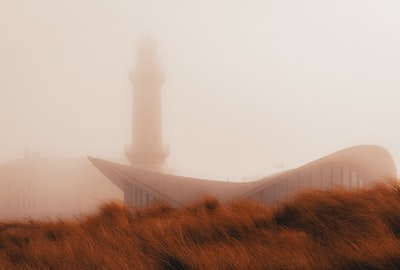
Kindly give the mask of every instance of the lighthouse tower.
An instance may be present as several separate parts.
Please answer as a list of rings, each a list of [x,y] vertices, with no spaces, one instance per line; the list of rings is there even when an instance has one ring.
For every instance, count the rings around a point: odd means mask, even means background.
[[[163,71],[161,68],[157,48],[157,42],[149,36],[145,36],[137,43],[136,58],[136,66],[134,71],[130,74],[130,78],[133,88],[132,132],[131,145],[125,148],[125,154],[132,166],[140,166],[151,169],[160,169],[165,160],[169,154],[168,148],[163,145],[162,136],[162,114],[161,87],[165,78]]]

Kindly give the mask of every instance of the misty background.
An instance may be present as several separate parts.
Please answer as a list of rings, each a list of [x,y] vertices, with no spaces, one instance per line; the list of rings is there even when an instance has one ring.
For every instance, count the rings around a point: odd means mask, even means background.
[[[132,89],[128,78],[130,70],[134,69],[136,40],[148,32],[158,41],[166,78],[163,88],[163,141],[171,148],[167,166],[180,174],[221,179],[239,179],[262,176],[280,170],[296,167],[346,147],[359,144],[376,144],[385,147],[392,155],[398,168],[400,161],[400,110],[399,106],[400,72],[400,2],[395,0],[280,1],[112,1],[80,0],[68,1],[0,0],[0,164],[23,157],[25,150],[39,151],[42,157],[79,157],[88,155],[123,162],[124,144],[130,144],[131,127]]]

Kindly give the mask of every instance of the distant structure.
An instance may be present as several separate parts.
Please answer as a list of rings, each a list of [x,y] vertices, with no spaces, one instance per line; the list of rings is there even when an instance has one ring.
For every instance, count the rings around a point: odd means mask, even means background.
[[[61,217],[70,218],[80,216],[80,213],[88,213],[96,210],[98,205],[104,201],[121,198],[123,194],[117,187],[84,157],[72,158],[40,157],[38,152],[32,152],[26,151],[24,156],[20,158],[4,164],[0,164],[0,220],[18,219],[27,217],[38,219]]]
[[[157,43],[154,39],[147,35],[140,40],[137,45],[136,56],[136,69],[129,75],[133,88],[132,130],[131,145],[126,147],[125,154],[132,166],[139,166],[159,170],[162,165],[169,154],[168,148],[163,145],[162,136],[162,114],[161,87],[165,78],[164,72],[161,68],[157,48]]]
[[[304,189],[323,189],[340,186],[350,189],[369,186],[376,181],[396,177],[396,169],[391,156],[386,150],[379,146],[367,145],[357,146],[345,149],[295,169],[285,171],[251,182],[225,182],[179,176],[161,172],[160,168],[169,153],[162,143],[161,112],[161,86],[164,80],[164,76],[160,68],[157,55],[157,43],[151,38],[147,36],[138,43],[137,54],[136,72],[132,73],[131,80],[134,87],[132,137],[132,143],[125,153],[132,166],[123,165],[92,157],[88,158],[94,165],[118,187],[124,192],[124,202],[131,207],[142,207],[155,200],[167,201],[173,205],[181,205],[196,199],[203,194],[214,194],[219,200],[224,201],[235,198],[250,198],[268,204],[285,199]]]

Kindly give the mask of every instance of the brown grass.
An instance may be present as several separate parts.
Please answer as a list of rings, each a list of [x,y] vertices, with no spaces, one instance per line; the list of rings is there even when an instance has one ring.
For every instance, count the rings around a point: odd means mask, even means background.
[[[164,203],[154,204],[143,210],[135,210],[133,214],[124,206],[119,203],[111,202],[103,205],[96,214],[76,220],[63,220],[8,222],[0,222],[0,269],[400,269],[400,185],[392,184],[379,185],[367,190],[346,191],[341,189],[326,191],[311,191],[303,193],[287,201],[271,207],[247,200],[238,200],[222,205],[214,197],[205,197],[194,203],[181,208],[173,208]]]

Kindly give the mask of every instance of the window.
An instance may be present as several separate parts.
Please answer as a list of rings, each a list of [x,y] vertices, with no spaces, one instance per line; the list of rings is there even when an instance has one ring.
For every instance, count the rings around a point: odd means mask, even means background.
[[[351,172],[351,188],[355,188],[358,187],[358,176],[357,171],[353,170]]]
[[[343,187],[348,188],[350,188],[350,164],[343,164],[342,171],[342,183]]]
[[[343,184],[342,178],[343,164],[339,163],[334,163],[332,166],[332,185],[335,186],[342,186]]]
[[[282,200],[287,198],[287,180],[282,180],[274,184],[275,190],[275,195],[277,200]]]
[[[322,170],[321,185],[322,188],[327,189],[331,187],[332,179],[332,164],[330,163],[326,163],[328,164],[323,164],[321,170]]]
[[[318,165],[314,165],[311,169],[311,188],[320,188],[321,186],[321,167]]]

